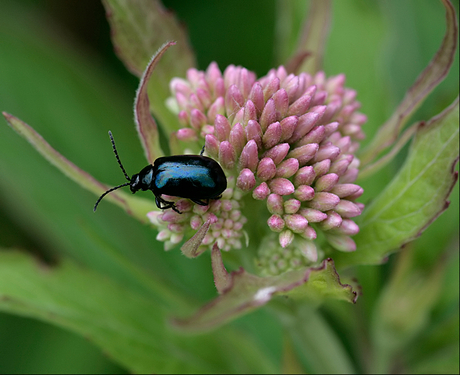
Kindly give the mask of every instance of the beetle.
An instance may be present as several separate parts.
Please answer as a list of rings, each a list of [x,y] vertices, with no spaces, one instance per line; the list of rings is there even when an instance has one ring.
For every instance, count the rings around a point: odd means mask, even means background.
[[[172,196],[191,199],[196,204],[204,206],[208,205],[210,199],[220,199],[222,193],[227,187],[227,180],[224,172],[219,164],[214,160],[208,157],[202,155],[204,151],[204,147],[199,155],[179,155],[164,157],[160,157],[155,160],[153,165],[149,165],[144,168],[138,173],[129,178],[122,164],[117,151],[112,133],[109,131],[111,141],[114,154],[123,173],[128,182],[114,187],[108,190],[100,196],[95,205],[93,211],[95,212],[99,203],[108,193],[125,186],[129,185],[130,189],[133,194],[140,190],[144,191],[151,190],[155,196],[155,202],[158,208],[163,209],[172,208],[176,213],[181,213],[177,208],[174,202],[167,201],[160,196],[164,194]]]

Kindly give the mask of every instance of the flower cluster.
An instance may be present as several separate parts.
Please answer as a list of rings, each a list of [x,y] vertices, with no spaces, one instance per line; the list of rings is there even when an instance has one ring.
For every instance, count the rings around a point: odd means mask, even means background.
[[[177,138],[190,143],[205,138],[206,152],[219,161],[229,177],[229,187],[221,200],[214,201],[207,207],[194,206],[187,200],[175,200],[185,215],[179,215],[173,212],[151,213],[152,223],[164,228],[157,238],[171,244],[179,242],[187,226],[196,229],[212,215],[216,216],[203,245],[212,245],[216,240],[220,248],[226,250],[241,246],[240,238],[245,220],[241,213],[239,200],[244,193],[251,193],[255,200],[264,201],[270,215],[267,222],[269,228],[278,235],[279,246],[261,246],[260,259],[274,274],[286,270],[287,261],[280,259],[280,254],[289,254],[282,249],[294,249],[302,254],[301,261],[314,262],[318,261],[318,249],[314,242],[318,230],[322,231],[330,245],[339,251],[354,251],[356,246],[350,237],[358,232],[359,228],[350,218],[360,215],[363,205],[354,201],[364,192],[361,187],[353,183],[357,177],[359,161],[354,154],[359,146],[358,141],[364,137],[361,127],[367,117],[357,111],[360,105],[355,99],[356,91],[344,87],[344,74],[328,78],[321,71],[314,76],[304,73],[298,75],[288,74],[282,66],[257,80],[255,74],[242,67],[229,66],[222,75],[216,63],[211,63],[206,72],[190,69],[187,73],[187,80],[176,78],[170,83],[180,123],[185,127],[177,131]],[[295,268],[299,261],[294,261],[291,267]],[[273,259],[267,263],[261,259]]]

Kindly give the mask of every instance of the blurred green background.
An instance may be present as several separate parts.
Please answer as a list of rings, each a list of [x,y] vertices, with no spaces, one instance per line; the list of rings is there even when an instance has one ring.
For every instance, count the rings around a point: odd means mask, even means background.
[[[0,109],[15,115],[34,127],[59,152],[104,183],[118,184],[124,180],[113,157],[107,134],[108,129],[114,133],[123,162],[129,173],[135,173],[146,164],[133,127],[132,105],[138,80],[128,72],[114,54],[103,6],[96,0],[1,0],[0,5]],[[104,251],[116,251],[155,274],[185,290],[190,280],[201,286],[193,290],[197,298],[208,300],[215,296],[208,258],[204,256],[190,262],[177,251],[164,253],[161,244],[155,243],[155,232],[131,219],[116,207],[105,203],[94,216],[92,209],[96,197],[74,184],[43,159],[3,122],[0,129],[0,247],[21,247],[52,262],[60,252],[123,282],[134,283]],[[408,88],[434,55],[444,34],[444,10],[440,2],[431,0],[387,1],[343,0],[333,2],[333,24],[326,51],[325,70],[328,75],[347,73],[347,86],[357,90],[362,109],[369,119],[365,129],[369,140],[378,126],[388,118]],[[284,2],[261,0],[201,1],[169,0],[162,3],[174,11],[187,29],[201,70],[215,60],[223,70],[228,64],[242,65],[262,75],[281,61],[275,56],[276,12]],[[0,314],[0,373],[124,373],[88,341],[58,328],[25,318]],[[457,184],[451,197],[451,207],[415,244],[419,267],[428,269],[448,246],[458,249],[458,227],[459,205]],[[331,304],[345,314],[363,313],[363,321],[370,320],[375,301],[392,269],[395,255],[383,266],[357,268],[357,274],[364,292],[357,305]],[[458,93],[458,53],[450,74],[415,115],[413,120],[429,119],[451,103]],[[440,298],[441,303],[431,314],[440,325],[446,320],[458,328],[458,311],[446,316],[446,311],[458,303],[458,253],[446,271],[446,288]],[[260,340],[265,342],[280,336],[278,323],[263,309],[236,323],[257,330]],[[394,174],[404,159],[405,150],[372,181],[364,181],[365,192],[364,202],[369,201]],[[342,327],[326,305],[323,312],[333,326]],[[280,350],[279,342],[274,339],[267,350],[275,352]],[[338,332],[346,342],[346,332]],[[412,360],[416,364],[419,359],[415,353]]]

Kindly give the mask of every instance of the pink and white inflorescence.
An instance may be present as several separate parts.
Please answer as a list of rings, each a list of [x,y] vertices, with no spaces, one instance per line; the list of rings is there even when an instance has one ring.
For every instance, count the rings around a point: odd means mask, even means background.
[[[229,179],[229,186],[221,200],[214,201],[207,207],[196,206],[187,200],[175,199],[182,216],[170,210],[149,214],[153,223],[161,227],[158,239],[166,242],[166,248],[181,241],[187,227],[195,229],[212,216],[213,223],[202,245],[211,247],[215,241],[223,251],[241,247],[241,239],[245,221],[240,200],[243,195],[251,193],[254,200],[264,202],[269,213],[267,223],[271,231],[278,234],[278,249],[285,250],[294,249],[305,257],[302,262],[315,262],[318,258],[317,248],[314,242],[318,231],[322,231],[331,247],[341,251],[353,251],[356,247],[351,237],[360,230],[351,218],[361,214],[364,205],[355,201],[364,192],[361,187],[353,183],[357,177],[359,161],[354,155],[363,136],[362,126],[367,117],[357,111],[360,105],[356,100],[356,91],[344,87],[345,75],[327,78],[322,71],[313,76],[306,73],[296,75],[287,73],[284,67],[272,70],[264,77],[257,79],[255,74],[242,67],[229,66],[222,75],[216,63],[211,63],[206,71],[188,70],[187,80],[178,78],[172,79],[171,86],[180,123],[184,126],[176,134],[178,139],[189,142],[204,140],[207,154],[219,161]],[[261,259],[274,256],[261,251]]]

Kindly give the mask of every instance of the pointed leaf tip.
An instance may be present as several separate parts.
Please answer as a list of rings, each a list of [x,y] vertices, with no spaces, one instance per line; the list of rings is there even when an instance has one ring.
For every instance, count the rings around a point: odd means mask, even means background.
[[[153,72],[159,60],[169,47],[177,43],[173,41],[164,43],[151,59],[146,68],[141,78],[139,86],[136,95],[134,107],[134,114],[137,130],[148,161],[151,165],[161,155],[158,130],[157,124],[150,111],[150,103],[148,95],[148,85]]]

